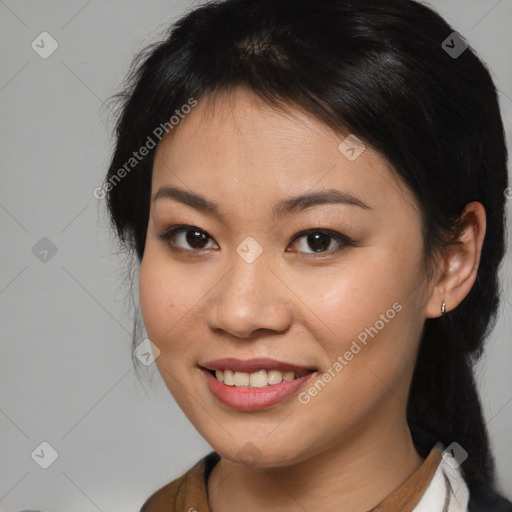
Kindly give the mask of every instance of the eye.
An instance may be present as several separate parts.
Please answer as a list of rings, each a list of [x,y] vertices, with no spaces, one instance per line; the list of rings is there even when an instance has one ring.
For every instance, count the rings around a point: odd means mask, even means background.
[[[323,229],[310,229],[298,233],[293,239],[290,245],[292,245],[298,241],[298,251],[291,251],[287,249],[287,252],[301,252],[307,254],[326,254],[335,253],[341,250],[345,247],[355,245],[355,242],[344,235],[334,231]],[[219,247],[212,237],[205,231],[199,227],[188,225],[177,225],[171,227],[165,232],[157,236],[166,242],[172,250],[180,250],[190,252],[198,252],[205,249],[218,249]]]
[[[212,237],[205,231],[195,226],[185,225],[180,225],[172,227],[164,233],[159,235],[159,238],[167,242],[171,247],[188,251],[197,251],[211,248],[213,247],[207,243],[214,241]],[[215,242],[216,247],[212,248],[219,248]]]
[[[298,245],[299,249],[298,252],[303,252],[307,254],[328,253],[335,253],[347,246],[354,245],[354,242],[344,235],[335,231],[319,229],[311,229],[299,233],[291,242],[299,241]],[[311,248],[311,253],[306,250]]]

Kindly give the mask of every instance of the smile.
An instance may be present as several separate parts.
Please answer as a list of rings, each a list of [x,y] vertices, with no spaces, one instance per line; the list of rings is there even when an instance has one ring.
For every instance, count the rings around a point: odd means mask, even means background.
[[[285,382],[289,382],[299,378],[303,377],[309,373],[308,371],[297,372],[291,371],[287,371],[283,372],[279,370],[269,370],[264,369],[251,373],[228,370],[223,371],[219,370],[215,370],[215,376],[217,380],[224,383],[225,385],[239,387],[262,388],[277,385],[284,381]]]
[[[266,408],[286,400],[299,390],[316,372],[316,370],[277,361],[265,359],[255,359],[248,361],[242,361],[234,359],[225,359],[205,363],[201,368],[206,378],[206,382],[210,391],[219,402],[228,407],[240,410],[254,410]]]

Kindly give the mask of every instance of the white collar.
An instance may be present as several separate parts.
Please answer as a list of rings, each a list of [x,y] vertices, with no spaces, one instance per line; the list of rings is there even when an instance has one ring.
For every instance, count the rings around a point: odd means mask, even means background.
[[[453,461],[443,456],[439,465],[430,483],[419,502],[412,512],[468,512],[469,491],[460,469],[454,466]]]

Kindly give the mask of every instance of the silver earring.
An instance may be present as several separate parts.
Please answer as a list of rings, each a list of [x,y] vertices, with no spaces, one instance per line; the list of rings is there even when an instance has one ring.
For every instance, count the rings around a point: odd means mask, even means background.
[[[444,315],[446,312],[446,304],[443,300],[441,311],[441,313]]]

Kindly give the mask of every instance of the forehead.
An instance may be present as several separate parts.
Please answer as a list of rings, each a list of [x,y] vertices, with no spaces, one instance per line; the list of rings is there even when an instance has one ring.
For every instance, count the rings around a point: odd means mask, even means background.
[[[152,186],[153,194],[161,186],[176,185],[213,196],[220,202],[230,198],[231,202],[248,205],[255,197],[261,204],[310,191],[334,187],[359,197],[374,209],[385,208],[405,202],[416,209],[415,198],[384,158],[369,146],[353,161],[338,147],[350,134],[336,132],[312,116],[294,107],[280,108],[267,104],[250,92],[237,91],[221,98],[202,100],[164,137],[157,149],[154,162]]]

